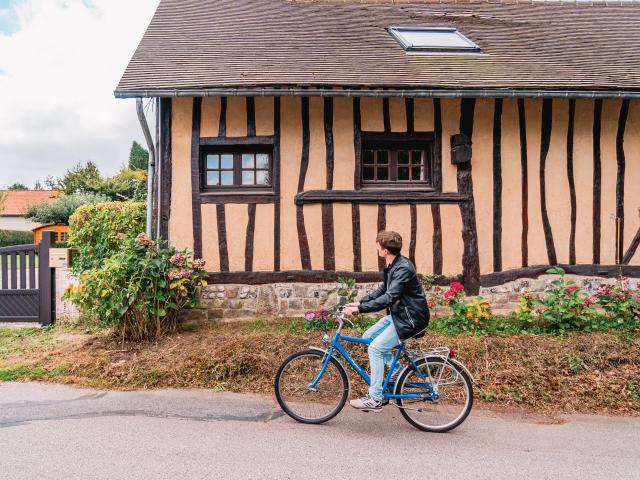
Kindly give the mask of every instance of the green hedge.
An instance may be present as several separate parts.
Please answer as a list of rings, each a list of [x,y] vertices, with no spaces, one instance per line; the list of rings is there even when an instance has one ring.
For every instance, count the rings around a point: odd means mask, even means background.
[[[34,239],[33,232],[27,231],[0,230],[0,247],[28,244],[32,244]]]
[[[146,213],[146,204],[138,202],[108,202],[104,203],[89,204],[79,207],[71,217],[69,223],[70,228],[68,241],[69,247],[77,249],[72,268],[75,273],[79,273],[95,267],[102,267],[105,259],[117,252],[124,238],[132,238],[145,231]]]

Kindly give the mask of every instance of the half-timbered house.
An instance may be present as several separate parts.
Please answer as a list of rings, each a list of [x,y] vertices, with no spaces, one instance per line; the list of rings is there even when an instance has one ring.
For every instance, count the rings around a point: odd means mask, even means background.
[[[405,241],[404,251],[422,273],[462,276],[468,291],[542,273],[549,265],[560,264],[575,274],[610,276],[620,271],[640,278],[640,187],[640,5],[633,2],[394,1],[268,0],[162,0],[115,93],[119,98],[156,97],[159,108],[159,234],[177,247],[187,247],[206,260],[214,283],[243,285],[332,281],[343,271],[363,281],[380,279],[380,265],[374,245],[376,232],[385,229],[400,231]]]

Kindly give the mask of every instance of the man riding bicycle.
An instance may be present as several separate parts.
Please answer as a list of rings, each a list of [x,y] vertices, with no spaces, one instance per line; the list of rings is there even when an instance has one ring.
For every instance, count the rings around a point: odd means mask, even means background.
[[[363,338],[373,339],[368,348],[371,372],[369,376],[371,380],[368,395],[349,402],[352,407],[365,411],[380,411],[383,405],[383,395],[382,388],[384,377],[384,364],[390,366],[393,358],[391,351],[402,342],[409,338],[421,338],[429,322],[429,312],[426,302],[424,291],[420,283],[414,266],[410,260],[400,254],[402,247],[402,237],[395,231],[382,231],[377,234],[376,240],[378,255],[385,259],[384,280],[381,286],[358,302],[349,304],[345,307],[345,313],[350,316],[356,313],[369,313],[386,309],[387,314],[363,334]],[[392,379],[399,373],[401,365],[397,364],[396,370],[392,375]]]

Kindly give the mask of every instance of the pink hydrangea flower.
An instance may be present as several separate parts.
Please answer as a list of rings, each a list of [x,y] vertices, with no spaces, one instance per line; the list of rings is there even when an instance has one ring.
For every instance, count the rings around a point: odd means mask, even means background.
[[[137,243],[141,245],[149,245],[153,243],[153,241],[146,233],[142,232],[137,235],[136,238]]]
[[[204,268],[206,263],[205,260],[201,259],[194,259],[193,262],[193,268],[195,269],[199,269],[199,270]]]
[[[186,257],[180,253],[176,253],[170,258],[169,262],[174,265],[179,266],[184,266],[186,261]]]
[[[451,299],[456,294],[452,291],[454,290],[449,290],[445,292],[443,296],[446,299]]]

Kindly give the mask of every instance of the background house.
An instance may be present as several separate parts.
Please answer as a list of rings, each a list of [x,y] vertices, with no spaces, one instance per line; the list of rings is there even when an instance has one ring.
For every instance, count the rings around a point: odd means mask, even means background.
[[[524,277],[536,277],[552,264],[562,264],[571,273],[601,276],[617,275],[619,262],[628,275],[640,277],[640,255],[635,254],[640,238],[640,57],[640,5],[623,3],[574,4],[499,2],[399,2],[247,0],[191,2],[163,0],[116,90],[116,97],[155,97],[160,109],[159,143],[161,150],[159,214],[160,235],[206,259],[213,281],[222,284],[264,284],[331,281],[344,271],[364,282],[381,278],[374,242],[377,230],[396,229],[405,239],[404,253],[412,259],[421,273],[461,276],[471,293]]]
[[[56,191],[46,190],[5,190],[0,192],[4,199],[3,203],[0,207],[0,230],[30,231],[41,225],[26,218],[25,217],[28,206],[32,204],[55,199],[60,194]]]

